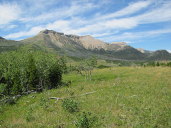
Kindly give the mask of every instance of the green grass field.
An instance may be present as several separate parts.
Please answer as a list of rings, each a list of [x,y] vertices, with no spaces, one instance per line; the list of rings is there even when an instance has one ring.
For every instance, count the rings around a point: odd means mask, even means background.
[[[92,127],[97,128],[167,128],[171,127],[171,68],[165,67],[149,67],[145,68],[141,67],[114,67],[116,68],[96,69],[93,72],[92,80],[87,80],[82,76],[76,73],[72,73],[64,75],[63,81],[72,81],[71,85],[63,87],[56,89],[49,90],[42,93],[36,94],[31,94],[27,96],[24,96],[19,99],[16,104],[10,105],[0,106],[0,127],[5,128],[76,128],[75,123],[80,118],[80,114],[84,112],[90,112],[96,119],[93,123]],[[49,97],[57,97],[61,98],[70,97],[73,96],[77,96],[72,99],[78,103],[79,110],[78,112],[70,113],[62,108],[62,100],[49,99]],[[79,96],[82,94],[95,91],[97,91],[89,95]]]

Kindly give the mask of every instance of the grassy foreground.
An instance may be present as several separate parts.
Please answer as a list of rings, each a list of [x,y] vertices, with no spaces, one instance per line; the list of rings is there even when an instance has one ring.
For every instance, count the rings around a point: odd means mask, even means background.
[[[94,121],[93,127],[102,128],[134,128],[167,128],[171,127],[171,68],[165,67],[149,67],[145,68],[141,67],[118,67],[110,69],[97,69],[93,71],[93,75],[92,80],[85,80],[84,77],[79,75],[75,73],[64,75],[64,81],[73,81],[69,87],[63,87],[56,89],[46,91],[42,93],[36,94],[31,94],[27,96],[24,96],[18,100],[16,104],[12,105],[0,106],[0,127],[5,128],[75,128],[75,122],[79,119],[81,112],[90,112],[98,119]],[[78,102],[79,112],[70,113],[62,108],[62,100],[57,101],[53,99],[49,99],[49,97],[61,97],[59,98],[76,96],[73,100]],[[89,95],[83,96],[77,96],[91,91],[97,91]]]

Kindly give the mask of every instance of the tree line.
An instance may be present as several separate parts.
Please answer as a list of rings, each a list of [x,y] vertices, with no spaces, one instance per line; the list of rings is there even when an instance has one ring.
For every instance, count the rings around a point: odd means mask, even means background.
[[[171,62],[169,61],[148,61],[150,62],[146,62],[141,65],[145,67],[146,66],[157,67],[161,66],[166,67],[171,67]]]

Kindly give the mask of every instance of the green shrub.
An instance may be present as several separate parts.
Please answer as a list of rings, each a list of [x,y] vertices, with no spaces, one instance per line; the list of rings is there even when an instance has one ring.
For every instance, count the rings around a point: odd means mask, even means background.
[[[97,121],[97,117],[93,116],[90,112],[86,113],[87,112],[83,112],[77,119],[76,124],[75,122],[76,127],[81,128],[90,128],[95,127]]]
[[[31,91],[37,91],[45,89],[49,89],[53,88],[58,87],[61,82],[62,78],[62,68],[66,66],[65,62],[61,63],[59,63],[59,61],[55,55],[43,52],[37,51],[24,51],[20,50],[22,51],[16,51],[0,54],[0,94],[3,94],[8,96],[11,95],[25,94]]]
[[[100,69],[109,68],[109,66],[103,65],[98,65],[100,66],[96,67]]]
[[[71,99],[65,99],[62,101],[62,105],[63,109],[71,113],[76,112],[78,112],[79,111],[78,104],[77,102]]]
[[[171,62],[168,62],[167,65],[169,67],[171,67]]]
[[[50,72],[48,78],[49,76],[49,81],[51,86],[49,86],[49,89],[59,86],[61,83],[62,75],[62,71],[59,65],[58,64],[54,64],[50,69]]]

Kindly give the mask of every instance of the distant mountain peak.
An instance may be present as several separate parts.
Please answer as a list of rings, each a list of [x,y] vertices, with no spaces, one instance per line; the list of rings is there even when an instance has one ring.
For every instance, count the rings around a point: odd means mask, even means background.
[[[89,35],[83,35],[85,36],[80,36],[81,38],[94,39],[95,39],[93,36]]]
[[[80,36],[72,34],[67,35],[67,33],[65,36],[73,38],[75,38],[79,39]]]
[[[84,35],[86,36],[80,36],[79,40],[83,46],[87,49],[103,49],[101,48],[106,49],[106,43],[89,35]]]
[[[70,56],[81,57],[86,57],[92,55],[96,55],[102,58],[114,60],[116,59],[133,60],[171,60],[171,54],[163,50],[157,51],[155,52],[149,51],[142,49],[137,49],[130,46],[125,42],[117,42],[107,43],[98,39],[97,39],[90,35],[81,36],[70,34],[66,34],[58,32],[51,30],[46,29],[41,31],[40,31],[38,35],[34,36],[34,37],[23,40],[21,41],[28,44],[31,43],[37,47],[38,47],[49,50],[50,51],[54,51],[62,54],[66,54]],[[0,41],[3,42],[3,41],[4,40]]]
[[[127,43],[125,42],[113,42],[110,44],[119,45],[127,45]]]
[[[55,34],[64,35],[64,33],[53,31],[55,30],[50,30],[46,29],[41,31],[40,30],[39,34]]]
[[[92,37],[93,38],[91,35],[84,35],[84,37]]]
[[[168,54],[169,52],[166,50],[158,50],[154,52],[157,53],[164,53]]]

